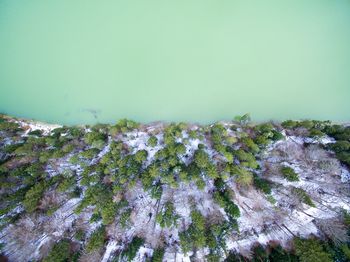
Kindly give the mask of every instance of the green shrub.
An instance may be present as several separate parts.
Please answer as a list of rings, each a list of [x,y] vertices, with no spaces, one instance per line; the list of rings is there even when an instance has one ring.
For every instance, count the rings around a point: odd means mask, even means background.
[[[267,195],[267,200],[273,205],[275,205],[277,201],[276,200],[272,195]]]
[[[103,226],[101,226],[92,233],[86,245],[86,250],[87,252],[91,252],[100,248],[103,247],[104,244],[106,239],[105,227]]]
[[[198,138],[198,134],[196,130],[190,130],[188,133],[190,139],[194,139]]]
[[[188,230],[184,231],[179,233],[180,245],[183,253],[186,254],[190,251],[192,250],[193,246],[192,240],[191,238],[190,231]]]
[[[42,131],[40,130],[35,130],[30,132],[29,131],[28,135],[37,136],[42,136]]]
[[[325,126],[323,130],[327,135],[332,136],[346,132],[345,131],[345,127],[341,125],[328,125],[326,126]]]
[[[220,152],[223,154],[226,159],[227,162],[229,163],[233,163],[234,159],[234,157],[232,153],[225,151]]]
[[[0,121],[0,131],[9,131],[16,132],[22,129],[20,127],[19,124],[12,122],[8,122],[5,120],[4,122],[3,119],[1,123]]]
[[[254,141],[255,143],[261,147],[263,147],[267,146],[270,142],[271,141],[267,136],[263,135],[260,135],[256,137]]]
[[[322,245],[318,240],[314,239],[305,239],[296,238],[294,241],[296,255],[298,256],[301,262],[331,262],[333,261],[329,253],[327,253]]]
[[[140,164],[147,160],[148,152],[145,150],[140,150],[136,152],[135,155],[135,161]]]
[[[251,151],[253,153],[257,153],[259,152],[259,148],[257,144],[255,144],[253,140],[251,138],[247,137],[243,138],[242,138],[241,142],[247,147],[248,151]]]
[[[348,227],[350,227],[350,213],[348,211],[344,210],[343,211],[343,216],[344,224]]]
[[[275,141],[281,140],[284,139],[284,135],[281,133],[277,131],[273,130],[272,133],[273,133],[272,140]]]
[[[253,253],[254,260],[252,261],[269,261],[268,258],[268,253],[267,253],[265,248],[260,244],[256,244],[251,250]]]
[[[312,137],[321,137],[325,135],[321,130],[315,129],[311,129],[309,132],[309,136]]]
[[[206,230],[206,244],[208,247],[210,251],[209,261],[218,261],[216,260],[212,260],[215,259],[220,258],[224,256],[224,252],[226,252],[226,236],[230,235],[234,229],[235,232],[238,228],[236,221],[228,221],[224,220],[224,221],[217,223],[209,225],[207,225]]]
[[[156,219],[156,220],[162,228],[167,227],[176,226],[177,222],[177,221],[179,217],[176,213],[176,211],[173,203],[171,202],[166,202],[164,206],[161,211],[157,214]]]
[[[96,148],[101,149],[102,149],[105,144],[107,137],[106,135],[100,132],[95,131],[91,131],[93,132],[86,133],[84,137],[84,142]]]
[[[286,166],[282,166],[280,170],[282,174],[287,180],[292,182],[299,181],[299,177],[297,173],[290,167]]]
[[[103,204],[103,205],[101,209],[102,224],[107,225],[113,222],[116,215],[117,208],[117,204],[115,203],[111,200],[110,199],[107,203]]]
[[[341,246],[341,250],[345,257],[345,259],[349,260],[350,262],[350,249],[348,245],[344,244],[342,245]]]
[[[178,155],[182,155],[186,153],[186,147],[181,143],[176,143],[176,154]]]
[[[91,223],[98,222],[102,219],[100,218],[102,218],[100,213],[95,211],[90,218],[89,222]]]
[[[306,191],[301,188],[293,188],[293,193],[297,195],[297,196],[300,200],[302,202],[312,207],[315,207],[315,205],[312,200],[310,196],[308,195]]]
[[[255,125],[255,130],[262,134],[264,134],[269,133],[273,131],[274,127],[272,124],[273,123],[264,123],[260,124],[256,126]]]
[[[339,153],[343,151],[347,151],[350,150],[350,142],[348,141],[337,141],[333,144],[331,144],[330,143],[329,148],[332,150],[337,153]]]
[[[86,235],[84,231],[85,230],[80,229],[78,230],[77,231],[74,236],[76,240],[81,241],[83,241],[85,239],[85,235]]]
[[[298,124],[298,127],[303,127],[307,129],[310,129],[314,127],[315,126],[315,122],[311,120],[302,120],[304,121],[300,121]]]
[[[105,205],[111,201],[112,195],[112,190],[108,187],[106,185],[99,183],[97,183],[87,188],[85,195],[83,199],[78,206],[76,210],[77,213],[79,213],[86,207],[90,205],[96,205],[96,209],[101,209]]]
[[[224,179],[219,178],[217,179],[215,179],[214,184],[215,186],[218,191],[224,191],[226,189],[226,185],[224,181],[222,180]]]
[[[97,156],[97,155],[100,151],[99,149],[95,148],[90,148],[92,149],[88,149],[79,153],[80,156],[87,159],[91,159]]]
[[[213,179],[217,179],[219,176],[219,174],[215,165],[214,164],[210,164],[207,168],[206,171],[207,175],[211,178]]]
[[[231,200],[232,198],[230,191],[229,191],[226,189],[222,191],[215,191],[213,196],[214,200],[220,207],[224,208],[225,211],[229,218],[232,220],[240,216],[240,211],[237,205]]]
[[[203,149],[199,149],[195,151],[194,156],[194,161],[199,168],[204,169],[210,164],[209,156],[208,155]]]
[[[57,188],[57,191],[62,192],[64,192],[68,190],[76,185],[76,178],[73,174],[72,176],[67,176],[62,179]]]
[[[24,143],[18,143],[14,144],[6,145],[2,150],[5,152],[10,154],[15,152],[17,148],[21,147],[21,145],[22,147]]]
[[[130,219],[131,214],[132,210],[133,209],[129,208],[125,210],[124,210],[121,215],[120,218],[119,222],[120,222],[122,228],[126,228],[129,225]]]
[[[253,174],[249,171],[246,169],[239,166],[233,166],[231,169],[231,174],[234,175],[236,183],[241,186],[248,186],[252,184],[253,182]]]
[[[31,156],[35,155],[35,151],[36,151],[34,147],[34,144],[28,142],[26,143],[25,143],[21,146],[17,148],[14,152],[16,155],[26,155]]]
[[[284,261],[291,262],[295,262],[299,261],[295,254],[291,253],[288,252],[281,247],[281,245],[276,245],[278,246],[270,246],[270,248],[269,261],[274,262],[286,262]]]
[[[70,255],[70,241],[65,239],[63,240],[61,240],[55,244],[54,245],[47,256],[43,260],[43,262],[64,262],[69,261]]]
[[[350,168],[350,152],[339,152],[341,153],[337,153],[336,156],[337,158],[345,164],[349,166]]]
[[[158,183],[152,187],[151,190],[151,197],[155,199],[160,200],[160,199],[162,195],[162,186]]]
[[[162,262],[163,260],[163,259],[165,252],[164,248],[158,248],[154,250],[151,260],[151,262]]]
[[[79,163],[79,155],[77,154],[75,155],[74,155],[70,158],[69,162],[74,165]]]
[[[191,216],[192,222],[188,229],[185,231],[179,233],[180,243],[182,250],[185,254],[189,251],[195,248],[201,248],[205,246],[206,242],[205,222],[205,218],[203,217],[199,211],[193,210],[195,211],[191,211]]]
[[[154,163],[150,165],[147,170],[147,174],[144,175],[147,175],[153,178],[157,178],[162,175],[162,174],[159,167]]]
[[[206,184],[204,180],[202,178],[198,177],[196,180],[196,186],[197,186],[199,190],[203,190],[204,189]]]
[[[138,237],[134,237],[130,243],[125,250],[122,251],[121,256],[121,257],[126,259],[128,261],[132,261],[135,257],[137,253],[140,248],[144,243],[144,240]]]
[[[241,165],[247,167],[253,168],[254,169],[258,168],[258,164],[254,155],[249,152],[247,152],[241,149],[239,149],[235,151],[234,154],[240,162]]]
[[[158,140],[156,136],[151,136],[148,140],[147,144],[149,144],[147,145],[153,147],[157,146]]]
[[[242,125],[244,125],[248,124],[251,120],[250,114],[248,113],[246,114],[245,114],[241,116],[236,116],[235,115],[234,120],[238,122]]]
[[[270,194],[271,192],[271,187],[269,182],[268,181],[268,180],[261,178],[255,174],[254,175],[253,179],[254,183],[254,186],[262,191],[266,194]]]
[[[289,120],[287,120],[281,123],[281,124],[284,128],[288,129],[292,129],[296,127],[297,127],[298,124],[297,121]]]
[[[126,119],[122,119],[118,121],[116,125],[115,125],[110,128],[110,134],[115,135],[119,133],[124,133],[132,130],[138,128],[140,124],[134,121]]]
[[[46,185],[45,182],[40,182],[36,184],[25,194],[25,197],[23,203],[24,207],[26,210],[26,211],[31,213],[31,212],[35,211],[40,200],[45,190]]]
[[[238,139],[236,137],[232,136],[229,136],[225,138],[225,142],[226,141],[228,145],[232,145],[236,143],[237,143]]]

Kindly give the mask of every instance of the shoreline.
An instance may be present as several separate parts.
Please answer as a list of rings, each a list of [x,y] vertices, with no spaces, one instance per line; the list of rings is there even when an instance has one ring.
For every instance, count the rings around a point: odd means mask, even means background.
[[[107,123],[97,122],[93,124],[71,124],[67,125],[58,123],[52,123],[44,121],[28,118],[18,117],[10,115],[0,113],[0,116],[23,125],[26,125],[30,127],[32,131],[36,130],[41,128],[46,131],[51,131],[56,128],[63,127],[86,127],[98,125],[105,125],[112,126],[121,119],[117,119],[111,123]],[[145,128],[149,128],[155,126],[167,126],[171,124],[176,124],[183,123],[190,127],[200,127],[211,126],[217,123],[220,123],[226,125],[236,123],[238,122],[232,118],[232,120],[220,120],[204,124],[194,122],[176,121],[172,121],[162,120],[147,122],[137,122],[141,126]],[[297,121],[328,121],[332,124],[337,124],[345,126],[350,126],[350,120],[342,121],[334,121],[326,119],[324,120],[318,120],[310,118],[294,119],[289,119],[287,118],[283,120],[262,120],[258,121],[254,120],[249,121],[249,124],[254,125],[265,123],[280,124],[284,121],[288,120]],[[121,118],[126,120],[135,121],[133,119]]]

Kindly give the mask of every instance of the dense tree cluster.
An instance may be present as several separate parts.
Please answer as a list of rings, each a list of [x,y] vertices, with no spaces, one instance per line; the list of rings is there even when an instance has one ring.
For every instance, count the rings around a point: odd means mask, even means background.
[[[230,253],[228,257],[224,261],[231,262],[255,261],[284,262],[286,261],[291,262],[313,262],[317,261],[321,262],[342,261],[344,262],[349,261],[350,257],[347,253],[342,251],[338,247],[327,241],[322,241],[317,239],[313,237],[307,239],[296,237],[293,240],[293,244],[294,248],[290,250],[283,249],[278,243],[272,242],[266,247],[261,246],[260,244],[256,244],[251,250],[252,256],[250,260],[248,260],[240,255],[236,253]],[[213,261],[219,261],[218,259]]]
[[[300,259],[301,262],[312,262],[316,261],[323,262],[330,262],[332,261],[331,256],[328,252],[327,253],[321,243],[317,240],[312,238],[310,239],[304,239],[296,238],[294,241],[295,246],[296,254]]]

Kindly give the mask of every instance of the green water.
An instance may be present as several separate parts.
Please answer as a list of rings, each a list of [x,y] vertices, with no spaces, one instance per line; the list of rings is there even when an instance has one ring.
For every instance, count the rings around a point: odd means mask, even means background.
[[[159,120],[176,121],[191,121],[205,123],[217,120],[232,119],[234,115],[250,112],[255,120],[298,118],[329,119],[345,121],[350,119],[350,0],[267,0],[263,1],[235,0],[105,0],[61,0],[57,1],[39,0],[0,0],[0,111],[8,114],[51,122],[74,123],[110,122],[125,117],[144,122]]]

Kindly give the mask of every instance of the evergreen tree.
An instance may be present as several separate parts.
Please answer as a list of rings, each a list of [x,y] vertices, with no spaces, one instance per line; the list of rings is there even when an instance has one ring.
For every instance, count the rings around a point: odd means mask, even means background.
[[[86,245],[86,248],[87,252],[91,252],[100,248],[104,245],[106,238],[105,227],[103,226],[101,226],[92,233]]]
[[[135,257],[140,247],[144,244],[144,240],[138,237],[134,237],[125,250],[123,250],[120,256],[120,257],[124,258],[128,261],[132,261]]]
[[[64,239],[54,244],[54,245],[47,256],[43,259],[43,262],[64,262],[69,261],[70,255],[70,241],[65,239]]]
[[[296,254],[299,258],[301,262],[332,262],[332,260],[330,254],[325,251],[324,248],[321,243],[317,240],[312,238],[308,239],[295,238],[294,242]]]

